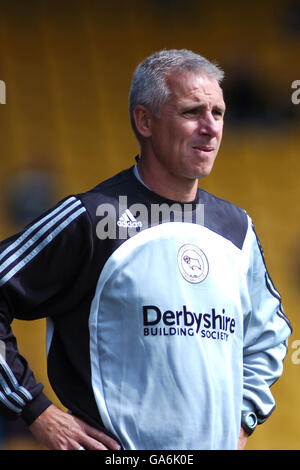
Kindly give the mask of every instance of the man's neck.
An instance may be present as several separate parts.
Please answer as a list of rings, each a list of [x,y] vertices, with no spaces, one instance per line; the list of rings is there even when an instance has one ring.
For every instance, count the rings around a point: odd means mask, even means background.
[[[198,187],[198,179],[190,179],[176,176],[171,174],[165,169],[152,160],[151,163],[142,157],[138,160],[137,169],[140,177],[147,187],[157,194],[163,197],[174,201],[183,202],[190,202],[195,200]]]

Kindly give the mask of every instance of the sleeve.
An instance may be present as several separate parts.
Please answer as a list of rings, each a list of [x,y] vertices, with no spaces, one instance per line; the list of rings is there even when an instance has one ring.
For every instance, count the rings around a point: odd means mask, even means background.
[[[0,414],[7,419],[14,419],[21,416],[29,426],[51,403],[44,394],[43,385],[37,382],[25,358],[21,356],[11,326],[13,319],[31,320],[49,316],[58,315],[67,309],[71,309],[74,304],[83,293],[84,283],[79,284],[78,279],[91,256],[92,244],[90,221],[85,207],[79,198],[71,196],[60,203],[24,229],[24,231],[0,243]]]
[[[263,251],[252,222],[250,219],[250,265],[248,270],[249,310],[245,315],[244,320],[243,377],[244,381],[243,396],[243,411],[255,411],[260,425],[269,417],[275,407],[275,401],[269,388],[279,379],[283,371],[283,362],[287,352],[288,338],[292,331],[290,323],[284,312],[281,302],[281,298],[270,277],[265,264]]]

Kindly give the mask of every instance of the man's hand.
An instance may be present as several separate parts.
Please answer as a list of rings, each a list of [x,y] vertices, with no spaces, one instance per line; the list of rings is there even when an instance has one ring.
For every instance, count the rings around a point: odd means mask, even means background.
[[[114,439],[97,429],[89,425],[77,417],[62,410],[54,405],[50,405],[30,426],[29,428],[35,438],[49,449],[54,450],[77,450],[81,447],[87,450],[120,450],[120,445]]]
[[[248,435],[245,430],[241,427],[240,432],[238,444],[237,450],[244,450],[245,447],[247,442],[248,436]]]

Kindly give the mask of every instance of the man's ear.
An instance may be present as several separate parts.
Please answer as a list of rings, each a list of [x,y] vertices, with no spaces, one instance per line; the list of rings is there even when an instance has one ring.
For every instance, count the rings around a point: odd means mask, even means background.
[[[145,106],[141,105],[137,105],[134,109],[133,114],[135,122],[136,127],[139,133],[144,137],[149,137],[152,135],[151,124],[152,117],[151,113]]]

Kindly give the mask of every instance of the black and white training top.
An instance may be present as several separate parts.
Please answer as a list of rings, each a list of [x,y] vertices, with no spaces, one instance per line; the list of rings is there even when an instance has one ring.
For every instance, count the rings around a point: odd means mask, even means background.
[[[236,449],[243,410],[255,410],[260,423],[266,420],[276,405],[269,388],[282,373],[282,363],[287,351],[287,339],[291,331],[290,325],[282,309],[280,297],[271,280],[265,266],[262,251],[250,219],[245,211],[200,189],[193,203],[185,204],[165,199],[149,190],[139,179],[136,167],[131,167],[85,193],[68,197],[16,235],[0,244],[0,406],[2,415],[11,418],[21,416],[30,425],[50,403],[43,392],[43,385],[37,382],[25,359],[20,355],[10,325],[13,318],[28,320],[47,317],[47,351],[49,380],[61,402],[75,414],[117,438],[125,449]]]

